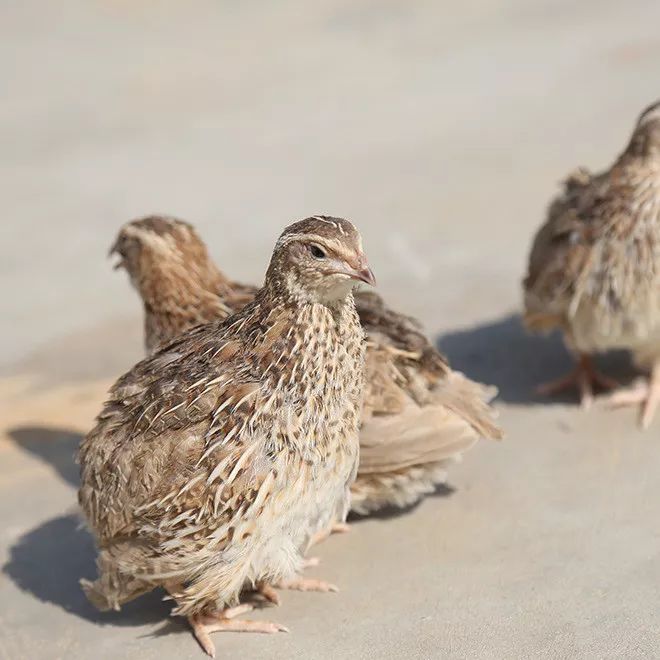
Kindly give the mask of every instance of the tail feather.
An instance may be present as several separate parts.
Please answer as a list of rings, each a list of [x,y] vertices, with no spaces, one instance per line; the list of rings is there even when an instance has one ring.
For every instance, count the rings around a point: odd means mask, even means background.
[[[437,486],[446,482],[447,476],[446,467],[451,461],[440,462],[411,467],[399,471],[380,474],[373,474],[359,475],[351,489],[351,511],[363,515],[388,507],[404,508],[413,504],[424,496],[433,492]]]
[[[471,447],[479,438],[501,439],[502,435],[501,429],[495,424],[495,412],[487,402],[497,394],[496,388],[487,387],[472,381],[459,372],[451,372],[433,391],[432,403],[421,407],[411,402],[397,415],[375,415],[365,421],[361,429],[359,474],[393,471],[407,467],[449,459]]]
[[[357,479],[352,488],[352,509],[360,514],[388,506],[402,507],[413,503],[445,481],[447,466],[456,461],[481,438],[500,439],[503,434],[495,422],[495,412],[487,403],[498,391],[471,381],[459,372],[451,372],[433,391],[432,403],[421,407],[412,402],[396,415],[374,415],[363,423],[360,438],[360,462]]]
[[[495,422],[498,413],[488,404],[499,394],[497,388],[472,381],[459,371],[452,371],[442,383],[435,389],[434,404],[445,406],[456,414],[471,427],[478,437],[497,440],[502,439],[503,433],[501,429]]]
[[[432,405],[420,408],[413,404],[400,414],[373,417],[362,426],[360,438],[360,462],[358,471],[360,475],[398,471],[413,466],[450,459],[471,447],[479,437],[456,413],[444,406]]]
[[[114,563],[107,555],[106,551],[101,551],[97,560],[97,566],[99,578],[93,582],[85,579],[80,579],[80,584],[88,600],[100,611],[119,610],[122,605],[153,589],[154,585],[148,582],[119,571]]]

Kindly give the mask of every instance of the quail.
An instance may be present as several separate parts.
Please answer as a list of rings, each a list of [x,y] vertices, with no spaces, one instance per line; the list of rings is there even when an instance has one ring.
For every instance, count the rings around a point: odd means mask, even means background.
[[[89,599],[100,609],[116,609],[129,600],[156,587],[166,588],[176,605],[172,613],[187,617],[201,646],[210,656],[215,654],[211,631],[275,632],[285,629],[277,624],[237,619],[252,606],[239,600],[242,590],[274,587],[327,590],[327,584],[299,578],[309,540],[336,520],[344,521],[358,460],[358,437],[365,338],[355,308],[352,290],[357,281],[374,284],[357,229],[345,219],[317,216],[289,225],[277,241],[262,287],[240,312],[188,331],[136,365],[113,385],[95,426],[81,444],[78,458],[81,468],[80,504],[98,545],[98,579],[81,583]]]
[[[608,170],[596,175],[580,169],[567,180],[563,193],[550,205],[546,222],[537,233],[532,246],[524,287],[525,323],[532,331],[560,330],[576,361],[576,367],[569,375],[540,387],[548,394],[577,384],[584,408],[592,403],[594,385],[610,389],[617,387],[616,381],[596,371],[591,357],[594,353],[614,349],[630,349],[638,365],[651,369],[648,383],[627,391],[614,392],[609,401],[614,404],[642,404],[641,425],[648,427],[660,399],[660,201],[660,102],[655,102],[640,115],[628,145]]]
[[[191,225],[171,217],[163,216],[152,216],[124,224],[108,254],[120,256],[115,269],[125,267],[144,304],[145,341],[147,353],[152,353],[160,344],[177,336],[184,330],[209,321],[225,317],[238,310],[254,298],[257,288],[229,281],[217,268],[209,256],[206,246]]]

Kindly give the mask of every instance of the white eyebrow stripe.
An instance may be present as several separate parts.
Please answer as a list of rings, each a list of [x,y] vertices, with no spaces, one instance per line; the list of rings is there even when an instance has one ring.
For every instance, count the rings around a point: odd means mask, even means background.
[[[328,224],[334,228],[342,235],[346,235],[345,231],[341,224],[333,220],[320,216],[313,216],[313,218],[321,222]]]

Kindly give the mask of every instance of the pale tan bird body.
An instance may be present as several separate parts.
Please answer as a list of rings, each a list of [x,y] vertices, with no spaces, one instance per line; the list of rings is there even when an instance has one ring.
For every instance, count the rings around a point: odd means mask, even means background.
[[[552,391],[577,380],[585,403],[590,402],[592,381],[611,387],[613,382],[595,373],[588,359],[591,353],[615,349],[630,349],[640,365],[651,368],[652,376],[650,387],[636,389],[634,397],[619,394],[614,397],[646,402],[642,424],[648,425],[660,396],[658,365],[660,357],[660,178],[660,105],[655,104],[641,115],[629,144],[610,169],[596,176],[582,172],[568,180],[564,194],[551,205],[547,221],[538,232],[532,248],[525,285],[525,321],[532,330],[561,329],[569,347],[578,357],[578,368],[571,377],[550,385]]]
[[[502,435],[493,420],[493,412],[486,402],[494,395],[494,388],[486,388],[451,370],[447,362],[429,341],[414,319],[390,310],[376,293],[358,291],[355,295],[357,311],[367,335],[367,345],[360,442],[361,455],[358,476],[352,488],[352,509],[362,515],[389,506],[402,507],[413,503],[445,481],[447,467],[481,437],[498,438]],[[254,288],[232,282],[219,272],[211,260],[204,244],[191,225],[175,218],[156,217],[132,221],[122,228],[114,248],[120,257],[143,301],[146,315],[147,347],[170,341],[176,335],[202,321],[211,321],[244,305],[254,294]],[[179,309],[176,315],[162,315],[160,309]],[[160,234],[154,237],[151,225],[159,222]],[[198,277],[199,272],[214,275]],[[191,287],[196,292],[187,298]]]
[[[95,427],[80,446],[80,503],[99,545],[98,580],[82,583],[91,601],[102,609],[113,608],[159,585],[167,589],[176,603],[174,613],[188,616],[202,646],[210,655],[215,651],[208,633],[217,630],[252,630],[271,633],[284,628],[274,624],[234,619],[249,606],[237,604],[243,588],[306,587],[299,577],[310,540],[336,520],[345,520],[358,459],[358,431],[365,343],[350,290],[356,278],[372,282],[357,231],[348,221],[317,216],[289,226],[278,240],[264,284],[253,301],[234,316],[193,329],[135,366],[113,386]],[[323,249],[327,257],[317,261],[312,250]]]

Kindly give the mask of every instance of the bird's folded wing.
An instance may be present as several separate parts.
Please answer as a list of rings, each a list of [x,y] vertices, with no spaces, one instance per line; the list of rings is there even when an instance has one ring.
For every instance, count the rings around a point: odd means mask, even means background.
[[[527,276],[524,281],[525,299],[525,324],[532,330],[546,330],[560,324],[568,308],[584,269],[591,263],[591,248],[598,233],[603,211],[607,206],[611,186],[607,173],[593,175],[585,170],[578,170],[566,179],[563,191],[550,202],[544,223],[536,234],[529,257]]]
[[[360,474],[393,471],[407,467],[452,459],[471,447],[480,437],[501,438],[501,432],[494,422],[493,412],[486,400],[493,395],[492,390],[473,382],[456,372],[452,372],[433,392],[433,403],[421,407],[411,401],[402,411],[395,415],[374,415],[363,424],[360,437]]]
[[[251,380],[249,371],[239,366],[238,349],[230,339],[215,349],[220,359],[224,350],[228,359],[217,372],[196,363],[194,355],[201,355],[208,349],[197,341],[193,331],[189,337],[170,346],[175,358],[166,350],[140,363],[114,386],[95,427],[82,443],[79,456],[83,468],[80,501],[100,538],[109,539],[118,535],[135,534],[147,521],[157,519],[159,509],[187,511],[189,500],[208,503],[208,514],[220,524],[224,509],[230,516],[233,498],[244,488],[251,489],[253,484],[229,483],[235,467],[248,453],[244,435],[236,431],[258,403],[260,384]],[[181,361],[182,353],[186,357],[185,366]]]

